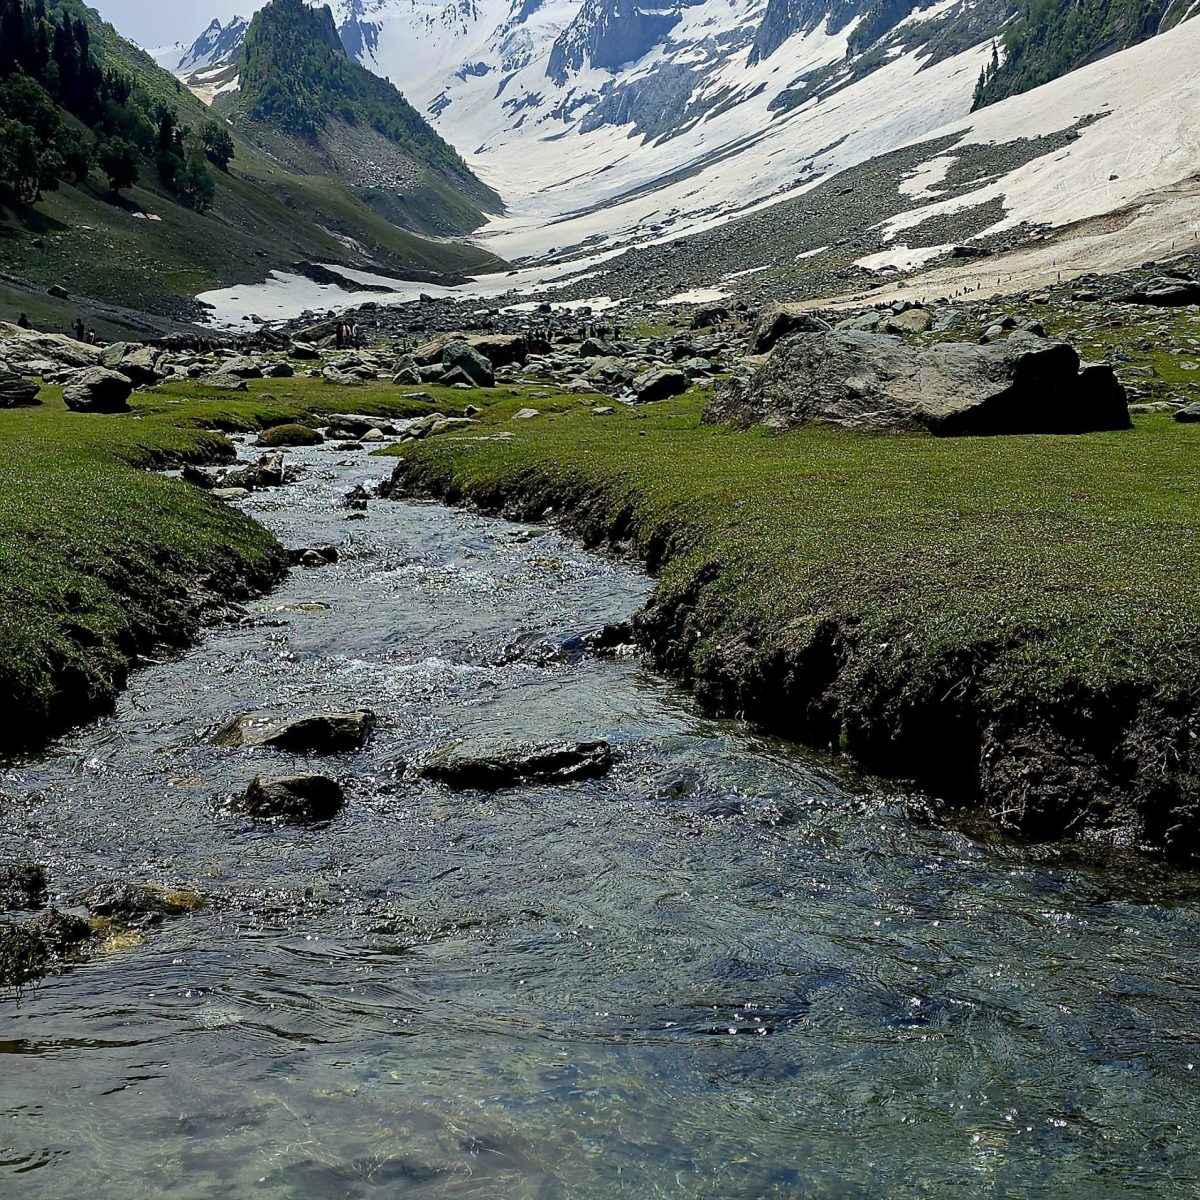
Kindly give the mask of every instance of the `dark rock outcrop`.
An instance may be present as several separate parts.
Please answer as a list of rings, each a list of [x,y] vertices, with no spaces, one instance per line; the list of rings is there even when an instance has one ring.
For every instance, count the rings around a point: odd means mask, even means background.
[[[733,378],[718,390],[704,415],[707,421],[788,429],[809,422],[833,424],[856,430],[922,429],[940,436],[1033,433],[1073,433],[1130,428],[1126,393],[1109,366],[1081,364],[1073,348],[1022,333],[986,346],[954,342],[921,347],[887,335],[842,329],[828,334],[794,337],[784,342],[751,378]]]
[[[586,63],[596,68],[612,70],[640,58],[656,45],[681,18],[680,10],[639,3],[635,0],[585,0],[570,23],[552,45],[546,69],[547,76],[562,86],[571,74],[582,69]]]
[[[691,326],[692,330],[704,330],[717,327],[730,319],[730,310],[724,306],[717,305],[699,308],[693,315]]]
[[[1145,305],[1159,307],[1182,307],[1190,305],[1200,305],[1200,282],[1190,280],[1178,281],[1169,281],[1162,280],[1153,282],[1147,289],[1124,294],[1117,299],[1123,303]]]

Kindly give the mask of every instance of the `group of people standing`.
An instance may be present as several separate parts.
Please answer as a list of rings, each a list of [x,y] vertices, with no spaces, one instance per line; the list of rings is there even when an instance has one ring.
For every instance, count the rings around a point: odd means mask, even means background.
[[[365,345],[361,328],[357,322],[342,321],[337,324],[335,337],[337,350],[352,349],[361,349]]]
[[[72,328],[72,334],[76,340],[92,345],[96,345],[98,340],[96,330],[90,327],[85,328],[84,324],[81,318],[76,318]]]
[[[78,341],[97,346],[99,340],[96,330],[91,327],[85,327],[83,320],[77,316],[71,327],[71,335]],[[32,324],[26,312],[20,312],[16,323],[18,327],[24,330],[32,330]]]

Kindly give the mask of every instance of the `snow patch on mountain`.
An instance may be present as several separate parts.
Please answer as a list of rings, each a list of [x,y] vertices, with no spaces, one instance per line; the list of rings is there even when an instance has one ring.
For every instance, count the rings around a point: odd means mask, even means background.
[[[938,201],[930,187],[945,176],[955,160],[953,149],[934,158],[910,178],[911,196],[931,195],[933,202],[895,217],[886,227],[890,239],[929,219],[1002,199],[1006,215],[981,236],[1028,224],[1060,227],[1122,210],[1195,174],[1200,165],[1200,71],[1200,23],[1186,22],[1153,39],[1078,70],[1037,89],[980,110],[967,121],[933,134],[960,133],[962,144],[999,144],[1066,130],[1092,117],[1070,144],[963,195]],[[1192,226],[1200,227],[1200,212]]]

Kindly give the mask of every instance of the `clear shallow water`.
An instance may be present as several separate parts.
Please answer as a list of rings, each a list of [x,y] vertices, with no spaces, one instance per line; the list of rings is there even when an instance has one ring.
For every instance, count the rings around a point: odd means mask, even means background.
[[[250,505],[289,544],[339,543],[340,564],[294,575],[240,627],[219,630],[185,659],[137,672],[115,716],[62,741],[47,757],[0,771],[0,855],[40,858],[66,896],[110,875],[201,887],[212,904],[0,1005],[0,1197],[769,1197],[1193,1195],[1199,1186],[1200,912],[1195,879],[1142,863],[1097,869],[912,824],[886,792],[837,779],[818,758],[695,713],[687,699],[630,660],[602,661],[552,653],[568,637],[630,614],[650,588],[634,570],[582,553],[557,537],[435,507],[373,502],[364,521],[349,521],[337,502],[353,483],[385,475],[388,464],[320,449],[291,455],[312,466],[308,481]],[[379,712],[380,728],[365,753],[322,762],[348,783],[347,810],[325,829],[262,827],[223,812],[222,801],[255,775],[307,764],[272,752],[212,748],[205,731],[239,711],[307,712],[362,704]],[[481,745],[503,738],[608,737],[623,755],[611,779],[566,788],[456,795],[406,779],[401,764],[462,735]]]

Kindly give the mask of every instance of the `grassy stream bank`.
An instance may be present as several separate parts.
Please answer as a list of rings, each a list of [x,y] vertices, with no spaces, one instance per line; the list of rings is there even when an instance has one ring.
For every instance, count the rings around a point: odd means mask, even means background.
[[[420,415],[436,405],[398,396],[393,388],[334,389],[297,380],[273,382],[237,399],[179,383],[135,397],[133,414],[112,416],[69,414],[55,390],[46,388],[39,408],[0,411],[0,702],[0,753],[32,748],[71,724],[94,716],[110,707],[137,657],[165,647],[180,648],[194,642],[204,622],[230,603],[270,587],[286,570],[286,557],[274,538],[257,523],[184,483],[153,473],[153,468],[228,461],[234,448],[221,431],[247,430],[311,417],[318,412],[359,411]]]
[[[508,440],[468,433],[441,437],[401,451],[393,492],[429,496],[523,518],[553,517],[590,544],[609,544],[634,553],[660,576],[655,596],[635,622],[639,640],[658,665],[690,685],[710,710],[744,715],[790,737],[842,748],[865,767],[917,780],[936,793],[982,806],[998,824],[1026,835],[1056,837],[1091,831],[1190,857],[1198,847],[1198,715],[1200,708],[1200,430],[1151,415],[1130,432],[1086,436],[939,440],[912,436],[865,437],[815,427],[783,436],[706,427],[699,422],[702,399],[693,397],[597,416],[588,406],[513,424]]]
[[[111,705],[132,661],[158,647],[187,645],[225,604],[270,586],[284,571],[284,552],[262,527],[202,492],[145,468],[229,459],[233,449],[223,432],[318,421],[320,412],[363,411],[399,416],[480,406],[479,425],[400,448],[392,494],[434,497],[526,519],[555,518],[585,542],[633,553],[659,577],[654,598],[634,620],[638,638],[656,664],[690,686],[710,711],[743,715],[791,738],[842,749],[864,767],[916,780],[935,794],[978,805],[1001,826],[1034,837],[1094,833],[1191,857],[1200,836],[1200,591],[1200,430],[1151,414],[1129,432],[1074,437],[967,439],[852,435],[818,427],[777,436],[701,425],[702,396],[596,414],[592,400],[534,386],[408,395],[385,383],[346,390],[301,378],[255,382],[245,397],[174,384],[138,396],[130,416],[70,415],[50,389],[40,409],[0,412],[0,593],[7,617],[0,630],[0,751],[28,748]],[[512,419],[527,406],[540,411],[535,419]]]

